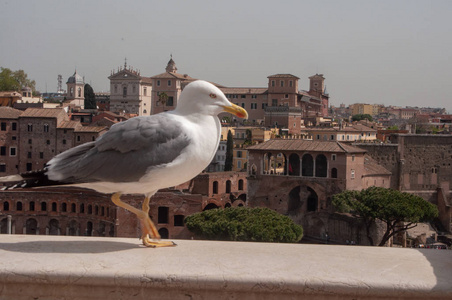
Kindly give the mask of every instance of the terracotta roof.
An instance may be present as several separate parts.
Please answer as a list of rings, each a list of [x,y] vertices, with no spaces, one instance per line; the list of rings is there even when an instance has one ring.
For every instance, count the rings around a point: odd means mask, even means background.
[[[300,78],[291,74],[274,74],[276,75],[271,75],[266,78],[286,78],[290,77],[293,78],[300,79]]]
[[[360,124],[355,124],[355,125],[344,127],[341,129],[338,127],[317,127],[307,128],[302,131],[310,132],[308,131],[315,132],[338,132],[336,133],[343,132],[377,132],[377,130]]]
[[[375,175],[392,175],[392,173],[382,166],[380,165],[372,158],[369,155],[365,154],[364,159],[364,176]]]
[[[194,80],[194,78],[190,77],[190,76],[177,73],[174,73],[166,72],[164,73],[163,73],[150,77],[152,79],[171,79],[175,78],[189,80]]]
[[[81,126],[74,131],[79,132],[100,132],[107,129],[107,127],[103,126]]]
[[[290,139],[271,139],[271,140],[255,145],[248,147],[247,150],[264,150],[266,151],[271,150],[282,151],[280,150],[299,151],[327,152],[357,153],[365,153],[366,151],[360,148],[348,145],[333,141],[314,141],[310,140]]]
[[[9,107],[0,107],[0,118],[5,119],[17,119],[22,113],[22,111]]]
[[[67,116],[66,112],[61,108],[29,108],[25,110],[21,116],[22,117],[33,117],[52,118],[56,118],[63,114]]]
[[[75,129],[82,126],[79,121],[63,121],[58,124],[57,128],[64,129]]]
[[[266,88],[247,88],[243,87],[243,88],[238,87],[234,87],[228,88],[230,87],[226,87],[224,88],[220,88],[224,94],[263,94],[267,93],[268,89]]]
[[[150,77],[142,77],[141,80],[142,82],[152,84],[152,78]]]

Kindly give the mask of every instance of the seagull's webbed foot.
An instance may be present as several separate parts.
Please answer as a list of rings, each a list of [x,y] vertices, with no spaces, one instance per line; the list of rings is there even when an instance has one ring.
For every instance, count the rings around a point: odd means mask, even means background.
[[[155,226],[151,220],[149,216],[149,203],[150,197],[146,197],[143,203],[142,210],[140,210],[128,204],[121,201],[120,199],[121,193],[116,193],[112,195],[112,202],[118,206],[123,208],[133,213],[137,216],[140,221],[143,234],[142,234],[141,238],[145,246],[154,248],[159,247],[163,247],[176,246],[176,244],[170,241],[160,241],[160,236]]]
[[[143,233],[141,237],[141,239],[143,243],[146,247],[150,247],[154,248],[159,247],[169,247],[178,245],[171,241],[160,241],[160,236],[155,226],[149,217],[147,213],[145,219],[140,219],[142,231]]]

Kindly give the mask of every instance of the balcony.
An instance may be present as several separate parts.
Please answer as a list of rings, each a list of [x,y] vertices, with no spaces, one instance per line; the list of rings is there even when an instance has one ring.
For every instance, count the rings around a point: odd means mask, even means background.
[[[152,249],[141,246],[138,239],[86,237],[12,235],[2,235],[0,245],[0,299],[208,299],[432,299],[452,299],[452,251],[444,250],[321,245],[249,243],[179,240],[177,247]]]

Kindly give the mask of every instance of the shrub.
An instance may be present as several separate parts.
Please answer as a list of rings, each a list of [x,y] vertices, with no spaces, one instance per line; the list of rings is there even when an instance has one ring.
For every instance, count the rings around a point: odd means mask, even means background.
[[[239,241],[274,242],[294,243],[300,241],[303,234],[303,230],[301,226],[296,224],[288,217],[267,208],[261,208],[229,207],[231,208],[209,210],[188,216],[185,220],[188,229],[201,239]]]

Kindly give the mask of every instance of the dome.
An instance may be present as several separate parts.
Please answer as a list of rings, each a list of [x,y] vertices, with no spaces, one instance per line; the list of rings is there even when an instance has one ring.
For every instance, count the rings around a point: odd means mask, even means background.
[[[78,73],[77,75],[77,71],[75,71],[75,73],[70,77],[68,79],[67,83],[84,84],[84,80]]]

